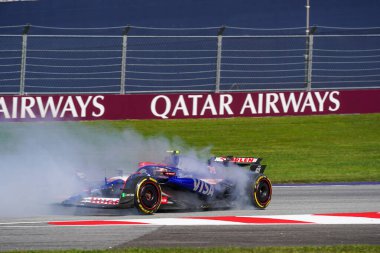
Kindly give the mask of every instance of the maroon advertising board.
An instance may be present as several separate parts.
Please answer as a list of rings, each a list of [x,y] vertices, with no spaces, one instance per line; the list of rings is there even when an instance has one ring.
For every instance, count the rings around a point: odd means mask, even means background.
[[[368,113],[380,113],[380,89],[373,90],[334,90],[303,92],[299,91],[293,92],[263,92],[241,93],[193,93],[171,94],[139,94],[117,95],[44,95],[10,96],[0,96],[0,121],[22,121],[99,120],[146,119],[171,119],[206,118],[253,117],[299,115],[345,114]]]

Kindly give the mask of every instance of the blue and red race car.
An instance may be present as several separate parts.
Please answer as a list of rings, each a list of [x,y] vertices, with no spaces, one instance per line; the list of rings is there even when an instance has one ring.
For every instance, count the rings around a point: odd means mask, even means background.
[[[164,163],[140,162],[137,171],[131,175],[106,178],[104,183],[95,187],[91,187],[81,194],[73,196],[61,203],[66,206],[109,208],[137,208],[141,214],[152,214],[159,210],[176,209],[202,209],[227,208],[248,203],[260,209],[266,208],[270,204],[272,193],[272,186],[270,180],[263,174],[266,166],[261,164],[261,158],[247,157],[236,157],[230,156],[210,158],[202,169],[186,168],[179,166],[180,156],[178,151],[171,151],[171,154]],[[240,168],[245,166],[250,169]]]

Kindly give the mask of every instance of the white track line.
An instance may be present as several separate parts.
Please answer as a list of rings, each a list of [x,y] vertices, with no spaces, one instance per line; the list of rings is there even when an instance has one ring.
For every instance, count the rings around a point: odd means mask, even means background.
[[[326,224],[330,225],[347,224],[380,224],[380,219],[372,218],[359,217],[339,216],[317,215],[313,215],[307,214],[309,215],[277,215],[265,216],[261,216],[259,217],[266,218],[272,218],[277,219],[292,220],[299,221],[308,222],[316,224]],[[252,217],[250,216],[243,216],[246,217]]]
[[[174,226],[172,225],[189,226],[193,226],[214,225],[237,225],[237,223],[236,222],[226,221],[214,220],[198,219],[197,220],[195,216],[194,218],[169,218],[149,219],[143,219],[123,220],[118,220],[121,221],[129,221],[147,223],[150,225],[169,225]]]

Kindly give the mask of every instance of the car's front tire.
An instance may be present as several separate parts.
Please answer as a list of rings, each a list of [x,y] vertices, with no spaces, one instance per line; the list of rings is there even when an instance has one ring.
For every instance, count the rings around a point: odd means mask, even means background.
[[[157,181],[150,177],[143,177],[137,182],[135,190],[135,206],[141,214],[152,214],[156,212],[159,208],[161,204],[161,199],[162,195],[161,188]]]

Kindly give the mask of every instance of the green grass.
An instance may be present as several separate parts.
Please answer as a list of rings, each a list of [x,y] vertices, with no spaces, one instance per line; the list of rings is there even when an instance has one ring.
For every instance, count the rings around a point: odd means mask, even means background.
[[[348,115],[289,117],[250,118],[182,120],[152,120],[142,121],[132,120],[126,121],[86,122],[85,125],[103,129],[114,129],[122,131],[126,128],[133,128],[145,136],[154,136],[163,135],[170,139],[180,138],[188,145],[199,149],[210,147],[213,154],[218,155],[229,155],[248,156],[253,155],[263,157],[265,162],[268,166],[266,173],[274,182],[331,182],[354,181],[380,181],[380,114],[368,114],[364,115]]]
[[[342,115],[252,118],[212,119],[156,120],[96,121],[69,123],[56,122],[52,123],[5,123],[0,128],[0,152],[10,152],[19,139],[34,132],[28,126],[36,128],[47,125],[54,129],[64,126],[68,126],[75,138],[90,140],[90,145],[100,150],[93,150],[101,155],[103,150],[102,141],[108,138],[108,144],[115,140],[115,136],[127,129],[133,129],[146,138],[162,136],[170,140],[174,149],[179,138],[188,147],[201,151],[208,147],[214,155],[256,156],[264,158],[264,164],[268,165],[266,173],[274,183],[309,182],[339,182],[362,181],[380,181],[380,114],[367,114],[365,115]],[[93,138],[95,134],[102,138]],[[51,130],[48,135],[54,135]]]
[[[11,252],[43,252],[47,253],[51,252],[72,253],[84,252],[95,253],[105,253],[109,252],[114,253],[163,253],[171,252],[182,253],[376,253],[380,252],[380,246],[360,245],[343,245],[341,246],[324,246],[316,247],[318,246],[296,247],[268,247],[246,248],[178,248],[154,248],[156,249],[142,248],[119,249],[113,250],[91,250],[87,251],[77,250],[48,251],[8,251]]]

